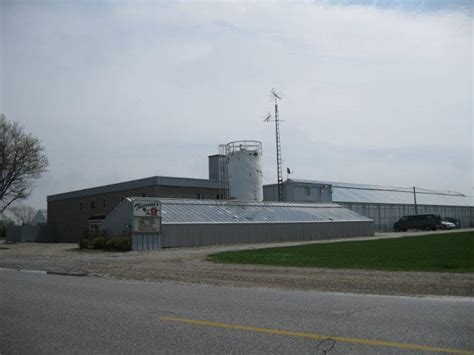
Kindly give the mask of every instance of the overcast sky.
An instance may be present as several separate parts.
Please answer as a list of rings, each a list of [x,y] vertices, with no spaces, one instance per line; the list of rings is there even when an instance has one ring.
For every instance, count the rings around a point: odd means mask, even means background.
[[[217,153],[218,144],[244,139],[262,140],[264,153],[264,183],[276,181],[274,127],[262,121],[273,106],[269,92],[272,87],[283,96],[280,106],[284,168],[289,167],[295,178],[454,190],[473,196],[473,1],[234,1],[230,2],[164,1],[1,1],[1,96],[0,109],[11,121],[18,121],[43,142],[50,162],[50,171],[38,181],[34,193],[27,203],[37,208],[46,207],[46,195],[155,175],[208,178],[207,156]]]

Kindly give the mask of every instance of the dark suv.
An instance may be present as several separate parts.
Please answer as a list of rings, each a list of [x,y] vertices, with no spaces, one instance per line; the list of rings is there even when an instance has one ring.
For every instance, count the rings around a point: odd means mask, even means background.
[[[439,215],[429,214],[422,215],[413,215],[405,216],[400,219],[394,223],[394,231],[406,231],[409,229],[434,230],[442,228],[442,220]]]

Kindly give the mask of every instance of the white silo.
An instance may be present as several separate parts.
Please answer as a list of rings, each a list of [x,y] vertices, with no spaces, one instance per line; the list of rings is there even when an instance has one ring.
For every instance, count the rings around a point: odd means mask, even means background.
[[[236,141],[226,144],[226,154],[228,158],[228,176],[229,198],[241,201],[263,201],[263,178],[261,157],[262,155],[262,143],[258,141]]]

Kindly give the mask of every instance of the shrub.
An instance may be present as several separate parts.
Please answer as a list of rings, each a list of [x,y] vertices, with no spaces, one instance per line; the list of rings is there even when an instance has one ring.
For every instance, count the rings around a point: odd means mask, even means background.
[[[88,239],[84,238],[79,241],[79,248],[82,249],[88,249],[90,244],[90,241]]]
[[[119,250],[119,238],[112,238],[108,240],[107,240],[105,244],[105,250]]]
[[[132,249],[132,238],[130,237],[129,237],[124,236],[120,237],[118,242],[119,244],[119,250],[122,251],[131,251]]]
[[[131,237],[130,237],[118,236],[120,237],[115,237],[110,239],[106,241],[105,245],[105,249],[109,251],[128,251],[132,250],[132,241]]]
[[[97,237],[99,238],[95,238],[92,243],[93,245],[93,249],[104,249],[106,244],[106,239],[102,237]]]

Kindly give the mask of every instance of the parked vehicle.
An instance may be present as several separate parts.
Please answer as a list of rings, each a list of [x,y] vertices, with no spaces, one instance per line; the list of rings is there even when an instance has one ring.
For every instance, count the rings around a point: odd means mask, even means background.
[[[429,230],[435,230],[443,228],[441,217],[439,215],[429,214],[422,215],[412,215],[404,216],[394,223],[394,231],[406,231],[410,229]]]
[[[444,220],[442,220],[442,229],[447,230],[456,229],[456,225],[454,223]]]
[[[454,218],[450,217],[445,217],[443,220],[453,223],[457,229],[461,228],[461,224],[459,219]]]

